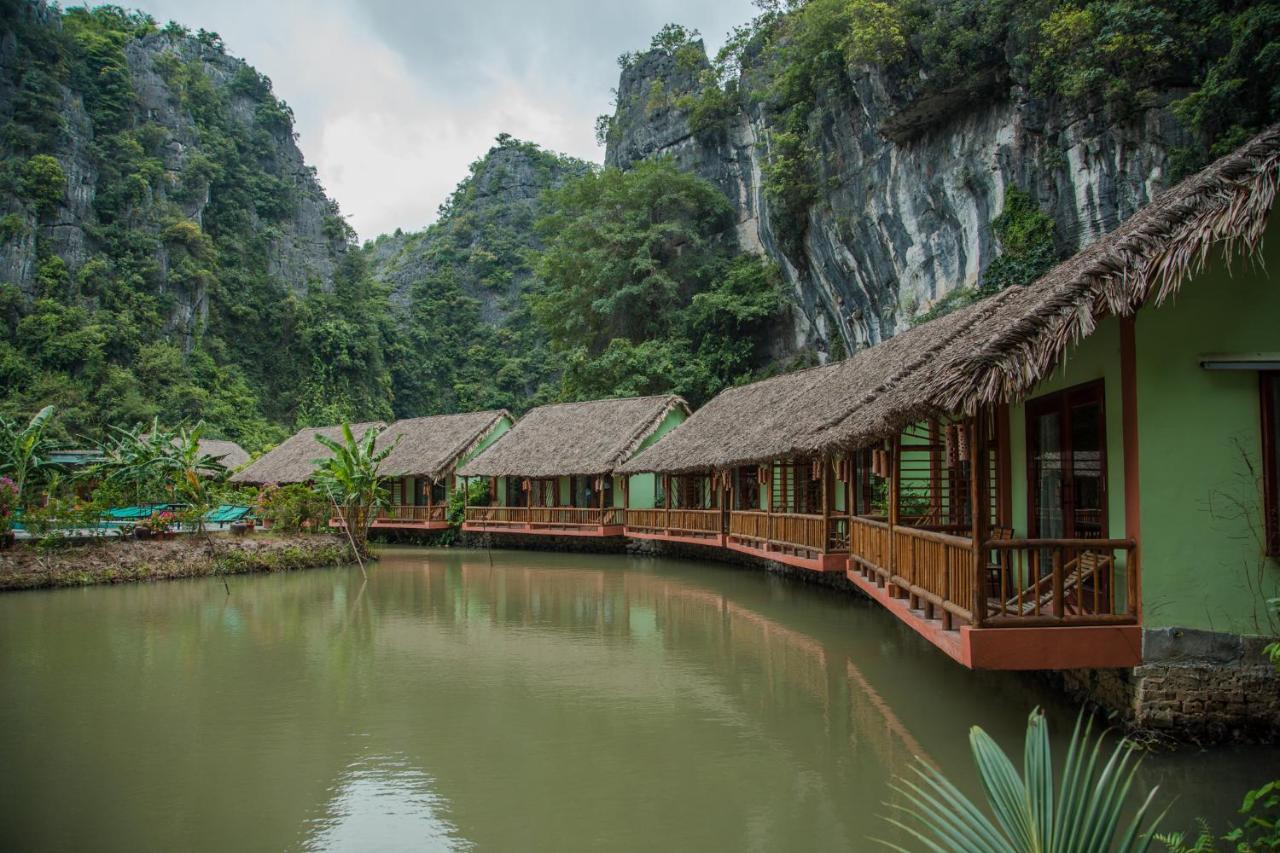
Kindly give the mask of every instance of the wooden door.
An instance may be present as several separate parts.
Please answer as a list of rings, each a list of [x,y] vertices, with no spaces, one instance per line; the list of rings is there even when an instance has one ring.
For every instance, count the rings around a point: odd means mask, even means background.
[[[1099,381],[1028,401],[1027,408],[1028,525],[1031,536],[1039,538],[1107,538],[1107,488],[1105,415],[1103,401],[1103,383]]]

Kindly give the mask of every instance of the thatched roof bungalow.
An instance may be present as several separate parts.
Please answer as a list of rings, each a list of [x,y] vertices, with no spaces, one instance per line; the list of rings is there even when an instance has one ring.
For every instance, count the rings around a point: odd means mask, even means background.
[[[318,434],[337,441],[341,441],[342,425],[304,428],[229,478],[232,483],[256,485],[301,483],[310,481],[314,473],[315,461],[327,458],[332,454],[315,439]],[[354,436],[361,437],[370,429],[382,431],[387,423],[380,421],[351,424]]]
[[[199,452],[203,455],[211,456],[229,471],[235,471],[250,461],[250,455],[238,443],[227,440],[210,439],[200,438],[199,443]]]
[[[632,455],[681,423],[689,414],[688,404],[675,394],[640,398],[612,399],[542,406],[529,412],[505,435],[458,470],[465,477],[489,477],[491,483],[490,506],[468,508],[464,530],[476,532],[609,537],[621,537],[624,505],[654,505],[655,479],[649,474],[628,478],[614,477],[614,472]]]
[[[394,443],[394,448],[382,464],[381,471],[391,477],[421,477],[440,482],[449,477],[455,465],[470,453],[476,451],[492,434],[514,421],[506,410],[489,410],[469,413],[428,416],[395,421],[380,434],[376,446],[382,450]]]
[[[834,364],[725,391],[677,429],[624,465],[622,472],[653,471],[682,480],[702,476],[725,496],[723,546],[792,565],[831,570],[825,559],[847,551],[849,579],[966,666],[1003,669],[1131,666],[1143,661],[1147,629],[1249,631],[1258,596],[1204,567],[1257,564],[1259,548],[1280,559],[1280,299],[1268,269],[1280,264],[1280,225],[1268,225],[1280,178],[1280,128],[1273,128],[1164,193],[1113,231],[1027,286],[1008,289]],[[637,529],[654,539],[686,537],[700,515],[671,503],[660,513],[638,514]],[[1229,517],[1212,510],[1216,494],[1257,509]]]
[[[541,478],[571,476],[589,477],[610,474],[625,462],[674,410],[689,414],[688,404],[678,395],[663,395],[639,398],[613,399],[546,405],[533,409],[518,421],[510,431],[483,453],[463,466],[458,472],[464,476]]]
[[[377,439],[378,449],[392,448],[380,470],[389,477],[389,505],[383,508],[373,523],[373,527],[423,531],[442,530],[448,527],[447,508],[455,483],[457,466],[481,452],[505,433],[514,421],[506,410],[485,411],[404,419],[392,423]]]

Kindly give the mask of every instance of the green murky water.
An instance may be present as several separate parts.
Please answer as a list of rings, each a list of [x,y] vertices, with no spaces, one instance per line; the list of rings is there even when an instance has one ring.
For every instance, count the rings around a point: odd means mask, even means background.
[[[965,740],[969,725],[980,723],[1010,747],[1019,745],[1029,708],[1046,705],[1064,737],[1075,712],[1030,677],[966,672],[868,602],[746,570],[696,562],[579,555],[431,551],[389,550],[366,584],[353,568],[232,579],[230,596],[213,579],[0,596],[0,850],[351,850],[856,850],[883,833],[887,782],[919,754],[949,770],[966,789],[975,789]],[[1144,764],[1143,781],[1178,799],[1173,826],[1200,814],[1226,820],[1244,789],[1275,769],[1280,752],[1253,748],[1155,755]]]

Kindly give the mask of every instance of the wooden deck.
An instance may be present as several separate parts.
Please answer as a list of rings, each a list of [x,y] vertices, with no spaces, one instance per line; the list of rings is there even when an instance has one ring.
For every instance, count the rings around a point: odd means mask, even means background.
[[[723,513],[718,509],[627,509],[625,515],[625,535],[631,538],[723,547],[725,543]]]
[[[728,549],[815,572],[844,572],[848,556],[848,516],[754,511],[731,511],[725,545]]]
[[[905,623],[966,667],[989,669],[1054,669],[1134,666],[1141,663],[1141,630],[1137,610],[1136,578],[1131,570],[1135,545],[1131,540],[1077,539],[995,539],[975,549],[974,539],[935,531],[893,526],[879,519],[851,518],[852,543],[847,578]]]
[[[381,508],[371,524],[372,529],[422,530],[426,531],[443,530],[449,527],[446,517],[446,507],[442,505],[421,506],[397,504]]]
[[[618,537],[624,535],[624,510],[616,508],[539,507],[466,507],[462,530],[498,534],[544,535],[553,536]]]

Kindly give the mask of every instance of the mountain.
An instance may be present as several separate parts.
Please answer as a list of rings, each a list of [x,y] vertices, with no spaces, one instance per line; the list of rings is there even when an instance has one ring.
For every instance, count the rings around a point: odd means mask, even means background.
[[[1280,98],[1274,44],[1280,33],[1280,7],[1273,3],[1158,4],[1131,0],[1095,0],[1084,5],[967,0],[954,3],[812,0],[767,12],[736,32],[713,64],[696,34],[671,25],[655,37],[649,51],[623,56],[615,110],[597,125],[609,166],[627,170],[643,159],[665,156],[718,186],[735,205],[738,242],[777,261],[796,303],[791,345],[833,357],[873,344],[970,294],[1031,277],[1115,227],[1179,176],[1280,117]]]
[[[502,407],[523,410],[548,396],[559,373],[548,353],[547,336],[531,316],[528,300],[534,281],[532,257],[543,245],[534,225],[546,212],[542,194],[590,171],[588,163],[553,153],[503,134],[485,156],[473,163],[469,173],[441,209],[438,221],[423,231],[380,236],[363,247],[372,277],[389,290],[393,320],[401,334],[392,372],[395,411],[398,417]]]
[[[70,432],[100,432],[104,426],[165,417],[209,420],[217,431],[253,446],[277,437],[296,421],[334,415],[333,393],[350,396],[341,409],[355,415],[389,414],[380,346],[367,351],[361,339],[378,338],[378,294],[366,292],[352,233],[295,144],[291,111],[273,96],[268,78],[225,52],[217,34],[157,24],[147,16],[110,7],[60,10],[44,3],[7,0],[0,6],[0,378],[6,411],[27,411],[52,401],[65,413],[60,423]],[[346,322],[332,323],[333,302],[344,303]]]

